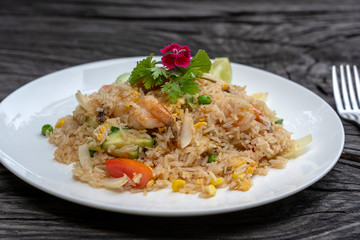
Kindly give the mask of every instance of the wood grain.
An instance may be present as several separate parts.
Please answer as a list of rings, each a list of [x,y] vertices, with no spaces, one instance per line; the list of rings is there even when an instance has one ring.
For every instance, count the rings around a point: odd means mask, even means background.
[[[334,107],[330,70],[331,65],[343,63],[360,64],[360,6],[357,0],[288,1],[284,0],[266,1],[237,1],[233,0],[219,1],[159,1],[74,0],[52,1],[0,0],[0,101],[21,86],[43,75],[78,64],[112,58],[147,55],[151,52],[159,53],[160,48],[172,41],[187,44],[195,51],[204,47],[211,57],[228,56],[232,61],[260,68],[283,76],[308,88]],[[346,135],[345,147],[341,159],[325,177],[307,189],[292,196],[271,204],[243,211],[205,217],[183,218],[164,218],[135,216],[102,211],[77,205],[46,194],[20,180],[1,165],[0,170],[0,239],[106,239],[135,238],[140,239],[161,238],[174,238],[269,239],[360,239],[360,206],[360,130],[349,122],[343,122]]]

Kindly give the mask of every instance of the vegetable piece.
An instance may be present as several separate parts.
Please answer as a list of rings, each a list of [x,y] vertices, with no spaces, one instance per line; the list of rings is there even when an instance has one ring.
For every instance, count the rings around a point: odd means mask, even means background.
[[[90,157],[94,157],[94,155],[97,151],[89,149],[89,151]]]
[[[107,85],[103,85],[102,87],[105,91],[106,90],[110,89],[111,85],[111,84]]]
[[[189,110],[186,110],[182,126],[180,136],[180,144],[181,148],[184,148],[189,145],[193,137],[193,121],[191,117],[189,116],[188,111]]]
[[[110,130],[111,133],[108,135],[108,139],[104,141],[104,142],[101,146],[102,148],[107,150],[111,145],[113,145],[117,148],[121,148],[127,145],[136,145],[142,147],[154,147],[154,142],[153,138],[149,135],[145,133],[142,133],[136,130],[132,129],[122,129],[122,131],[120,131],[120,129],[113,128],[113,131]]]
[[[208,159],[208,163],[210,163],[215,162],[217,157],[219,156],[215,154],[211,155],[210,155]]]
[[[198,100],[199,104],[206,105],[210,104],[211,102],[211,98],[207,95],[200,95],[198,98]]]
[[[175,179],[177,180],[174,180],[172,184],[172,188],[174,192],[179,192],[180,189],[184,187],[185,183],[185,181],[180,179]]]
[[[206,186],[205,187],[205,192],[207,193],[208,197],[212,197],[215,196],[216,192],[216,187],[214,185],[210,184]]]
[[[92,166],[92,162],[91,158],[87,144],[88,143],[82,144],[84,145],[79,146],[78,151],[78,155],[81,167]]]
[[[279,118],[275,120],[275,124],[283,124],[283,119]]]
[[[110,129],[109,134],[111,134],[116,131],[119,131],[120,128],[113,126],[111,126]],[[126,129],[124,128],[123,128],[124,131]],[[128,129],[130,128],[125,128],[127,129]]]
[[[210,183],[215,186],[217,186],[223,183],[224,183],[224,178],[220,177],[220,178],[215,179],[217,180],[211,179]]]
[[[135,160],[124,158],[118,158],[114,159],[111,159],[106,161],[105,163],[107,170],[111,176],[115,178],[119,178],[124,176],[124,174],[131,179],[137,174],[141,174],[141,177],[138,183],[134,184],[136,188],[144,188],[153,177],[152,171],[148,166],[141,162]]]
[[[226,82],[231,82],[232,76],[231,70],[231,66],[229,58],[225,57],[221,57],[219,58],[215,58],[210,70],[209,73],[216,77],[221,79]]]
[[[86,117],[85,122],[90,126],[94,128],[97,128],[99,125],[94,119],[90,117]]]
[[[268,96],[268,92],[258,92],[260,93],[255,93],[251,95],[253,97],[258,100],[260,100],[264,102],[267,100]]]
[[[130,74],[131,73],[125,73],[121,74],[121,75],[117,77],[116,82],[116,83],[119,82],[124,82],[129,80]]]
[[[196,107],[194,102],[194,98],[193,95],[187,94],[186,93],[186,97],[188,105],[192,108],[195,108]]]
[[[88,98],[86,95],[82,95],[80,91],[78,91],[75,95],[76,99],[81,107],[86,111],[89,111],[91,109]]]
[[[294,140],[294,144],[293,148],[292,148],[288,151],[282,154],[282,157],[289,158],[296,157],[300,151],[301,151],[312,141],[312,137],[311,134],[310,134],[300,138]]]
[[[64,118],[60,118],[55,125],[55,128],[61,128],[65,122],[65,119]]]
[[[203,126],[206,126],[207,124],[207,122],[199,122],[195,124],[194,123],[194,127],[197,131],[198,130]]]
[[[135,145],[126,145],[126,146],[119,148],[120,149],[116,148],[113,150],[108,152],[112,155],[117,157],[124,158],[137,159],[139,155],[139,146]]]
[[[129,180],[129,179],[125,174],[123,177],[119,178],[106,178],[102,179],[102,185],[107,188],[112,189],[120,188],[122,186],[126,184]]]
[[[49,124],[45,124],[42,128],[42,129],[41,131],[42,135],[46,136],[46,132],[50,132],[49,133],[53,131],[53,127]]]

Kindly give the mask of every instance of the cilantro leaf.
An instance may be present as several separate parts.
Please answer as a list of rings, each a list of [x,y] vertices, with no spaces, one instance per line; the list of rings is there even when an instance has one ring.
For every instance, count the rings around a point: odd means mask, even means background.
[[[146,74],[142,81],[142,82],[144,85],[145,89],[152,89],[150,88],[154,87],[154,80],[151,74]]]
[[[190,68],[191,69],[195,68],[202,72],[207,73],[210,71],[211,66],[211,62],[209,57],[205,51],[201,49],[200,49],[195,56],[191,59],[191,63],[185,69],[187,72]]]
[[[153,67],[155,68],[151,68],[152,75],[154,79],[156,79],[162,76],[167,77],[168,77],[168,74],[165,68],[163,67]]]
[[[188,105],[192,108],[195,108],[194,97],[193,95],[187,94],[186,93],[187,101]]]
[[[152,76],[154,80],[154,86],[157,86],[163,83],[169,76],[168,72],[167,71],[164,67],[155,67],[150,69],[152,73]]]
[[[185,93],[192,95],[199,93],[199,88],[197,87],[198,83],[193,81],[192,79],[187,79],[181,78],[179,81],[180,85],[180,89]]]
[[[137,65],[133,70],[130,75],[129,80],[130,84],[133,85],[139,81],[143,78],[150,74],[151,74],[151,68],[155,67],[155,61],[152,60],[154,54],[151,54],[150,56],[144,59],[137,63]]]
[[[167,92],[168,94],[169,100],[173,103],[175,103],[179,97],[180,97],[184,94],[179,85],[177,81],[172,81],[162,86],[162,92]]]

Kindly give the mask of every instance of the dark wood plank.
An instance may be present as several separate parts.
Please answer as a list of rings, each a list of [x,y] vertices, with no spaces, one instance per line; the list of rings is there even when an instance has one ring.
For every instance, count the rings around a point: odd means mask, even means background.
[[[334,108],[334,101],[332,96],[330,67],[334,64],[346,63],[359,64],[360,56],[358,45],[360,38],[360,6],[357,0],[324,0],[314,1],[310,0],[296,1],[277,0],[237,1],[233,0],[219,1],[188,1],[77,0],[50,1],[0,0],[0,101],[16,89],[41,76],[73,65],[106,59],[139,55],[147,55],[151,52],[158,53],[160,48],[172,41],[188,44],[194,50],[205,48],[211,57],[228,56],[232,61],[260,68],[278,74],[304,86],[317,94]],[[281,239],[360,239],[359,203],[360,195],[360,130],[350,123],[343,121],[346,134],[345,148],[341,159],[325,177],[307,189],[283,200],[260,207],[243,211],[206,217],[184,218],[159,218],[136,216],[107,212],[76,205],[44,193],[23,182],[0,165],[0,239],[69,239],[162,238]]]

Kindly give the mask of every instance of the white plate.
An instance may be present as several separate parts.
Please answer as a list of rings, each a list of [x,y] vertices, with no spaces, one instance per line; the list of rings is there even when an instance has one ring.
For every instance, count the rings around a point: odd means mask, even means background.
[[[72,174],[72,166],[63,165],[55,161],[53,157],[55,147],[49,144],[47,139],[40,134],[42,125],[49,123],[54,125],[59,117],[72,113],[77,104],[74,95],[77,90],[89,93],[96,90],[103,85],[113,82],[117,76],[132,69],[142,57],[135,57],[95,62],[73,67],[50,74],[33,81],[17,90],[7,97],[0,105],[0,158],[3,165],[20,178],[32,185],[48,193],[73,202],[96,208],[119,212],[144,215],[171,216],[188,216],[220,213],[246,209],[272,202],[284,198],[302,190],[319,180],[335,165],[341,153],[344,143],[344,132],[342,124],[337,115],[328,104],[312,92],[293,82],[273,74],[254,68],[238,64],[232,63],[233,77],[233,84],[246,85],[249,94],[257,92],[269,92],[268,105],[277,111],[279,117],[283,117],[285,127],[293,133],[294,139],[312,133],[313,141],[298,158],[290,160],[286,168],[281,170],[271,169],[267,176],[254,176],[253,181],[254,185],[248,192],[231,191],[224,189],[219,190],[215,197],[208,199],[199,198],[195,195],[189,195],[174,193],[169,188],[156,192],[150,192],[146,197],[142,194],[119,193],[103,189],[96,189],[73,179]]]

